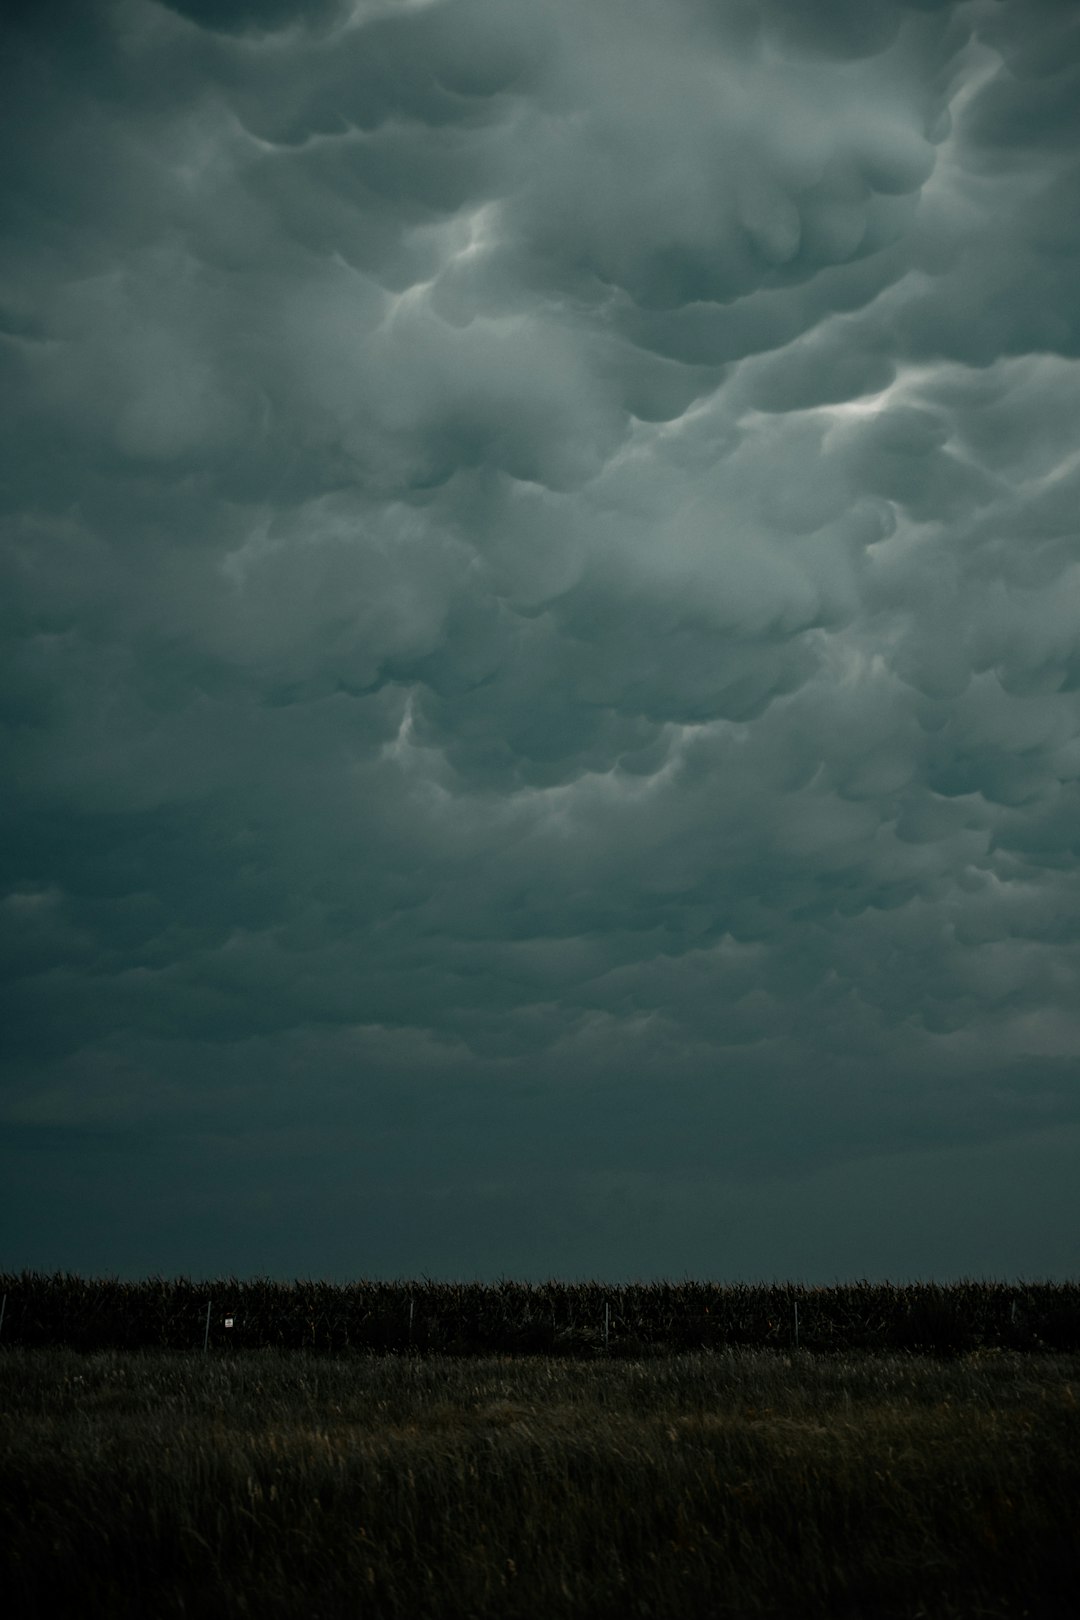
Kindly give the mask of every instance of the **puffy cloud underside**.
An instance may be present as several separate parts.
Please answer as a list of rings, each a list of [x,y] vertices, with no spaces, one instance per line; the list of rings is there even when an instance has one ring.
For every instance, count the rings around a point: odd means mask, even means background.
[[[1077,857],[1080,852],[1080,164],[1080,37],[1071,7],[1042,1],[446,0],[442,3],[312,0],[117,0],[10,14],[4,72],[6,234],[0,255],[5,639],[1,904],[8,956],[6,1117],[22,1128],[296,1129],[305,1118],[399,1143],[446,1131],[417,1184],[487,1176],[508,1155],[541,1184],[557,1163],[616,1177],[758,1172],[928,1145],[1002,1140],[1078,1119]]]

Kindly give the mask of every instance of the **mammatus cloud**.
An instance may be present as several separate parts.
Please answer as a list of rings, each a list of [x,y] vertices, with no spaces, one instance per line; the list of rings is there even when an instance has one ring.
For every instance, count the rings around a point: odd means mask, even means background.
[[[748,1177],[831,1176],[823,1233],[872,1157],[953,1151],[974,1186],[1039,1133],[1075,1130],[1080,734],[1076,29],[1068,7],[1022,0],[795,5],[794,0],[371,4],[115,0],[48,18],[25,8],[7,25],[8,225],[0,263],[4,478],[4,850],[6,1117],[19,1132],[143,1131],[164,1144],[233,1142],[253,1223],[262,1165],[310,1149],[330,1182],[436,1198],[462,1230],[461,1264],[637,1267],[611,1234],[647,1207],[672,1244]],[[556,1195],[570,1211],[546,1254],[522,1235]],[[514,1236],[470,1248],[490,1209]]]

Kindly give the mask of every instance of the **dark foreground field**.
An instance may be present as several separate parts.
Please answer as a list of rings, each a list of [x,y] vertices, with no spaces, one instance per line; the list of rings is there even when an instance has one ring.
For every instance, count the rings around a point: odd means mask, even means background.
[[[981,1352],[957,1359],[739,1351],[620,1361],[383,1356],[340,1359],[264,1351],[230,1355],[9,1350],[1,1359],[0,1591],[10,1616],[368,1617],[555,1617],[852,1616],[1076,1616],[1080,1604],[1080,1356]]]

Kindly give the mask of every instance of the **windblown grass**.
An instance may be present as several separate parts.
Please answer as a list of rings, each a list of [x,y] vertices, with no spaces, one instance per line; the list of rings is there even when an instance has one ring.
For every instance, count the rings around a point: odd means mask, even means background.
[[[939,1361],[923,1357],[733,1351],[633,1361],[367,1356],[339,1359],[264,1351],[228,1356],[10,1351],[0,1358],[3,1400],[0,1520],[6,1612],[14,1617],[305,1616],[307,1620],[462,1620],[725,1616],[890,1617],[1073,1616],[1080,1569],[1080,1356],[997,1352]]]

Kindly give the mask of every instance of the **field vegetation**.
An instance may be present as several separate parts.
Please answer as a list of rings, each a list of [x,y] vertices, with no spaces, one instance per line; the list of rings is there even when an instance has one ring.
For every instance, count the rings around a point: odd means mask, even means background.
[[[409,1350],[471,1356],[494,1353],[628,1357],[737,1346],[780,1349],[908,1351],[941,1355],[984,1349],[1080,1350],[1080,1283],[839,1284],[818,1288],[787,1284],[753,1285],[683,1281],[614,1286],[601,1283],[459,1283],[360,1281],[345,1285],[309,1281],[152,1279],[138,1282],[27,1273],[0,1277],[5,1304],[0,1343],[34,1348],[123,1349],[262,1348],[303,1349],[331,1354],[361,1350],[396,1352]]]
[[[153,1620],[157,1617],[303,1617],[307,1620],[623,1620],[693,1616],[937,1620],[1075,1616],[1080,1565],[1080,1354],[983,1348],[943,1357],[897,1352],[778,1350],[737,1347],[644,1357],[322,1353],[268,1349],[197,1352],[9,1348],[0,1357],[0,1583],[7,1615]]]

